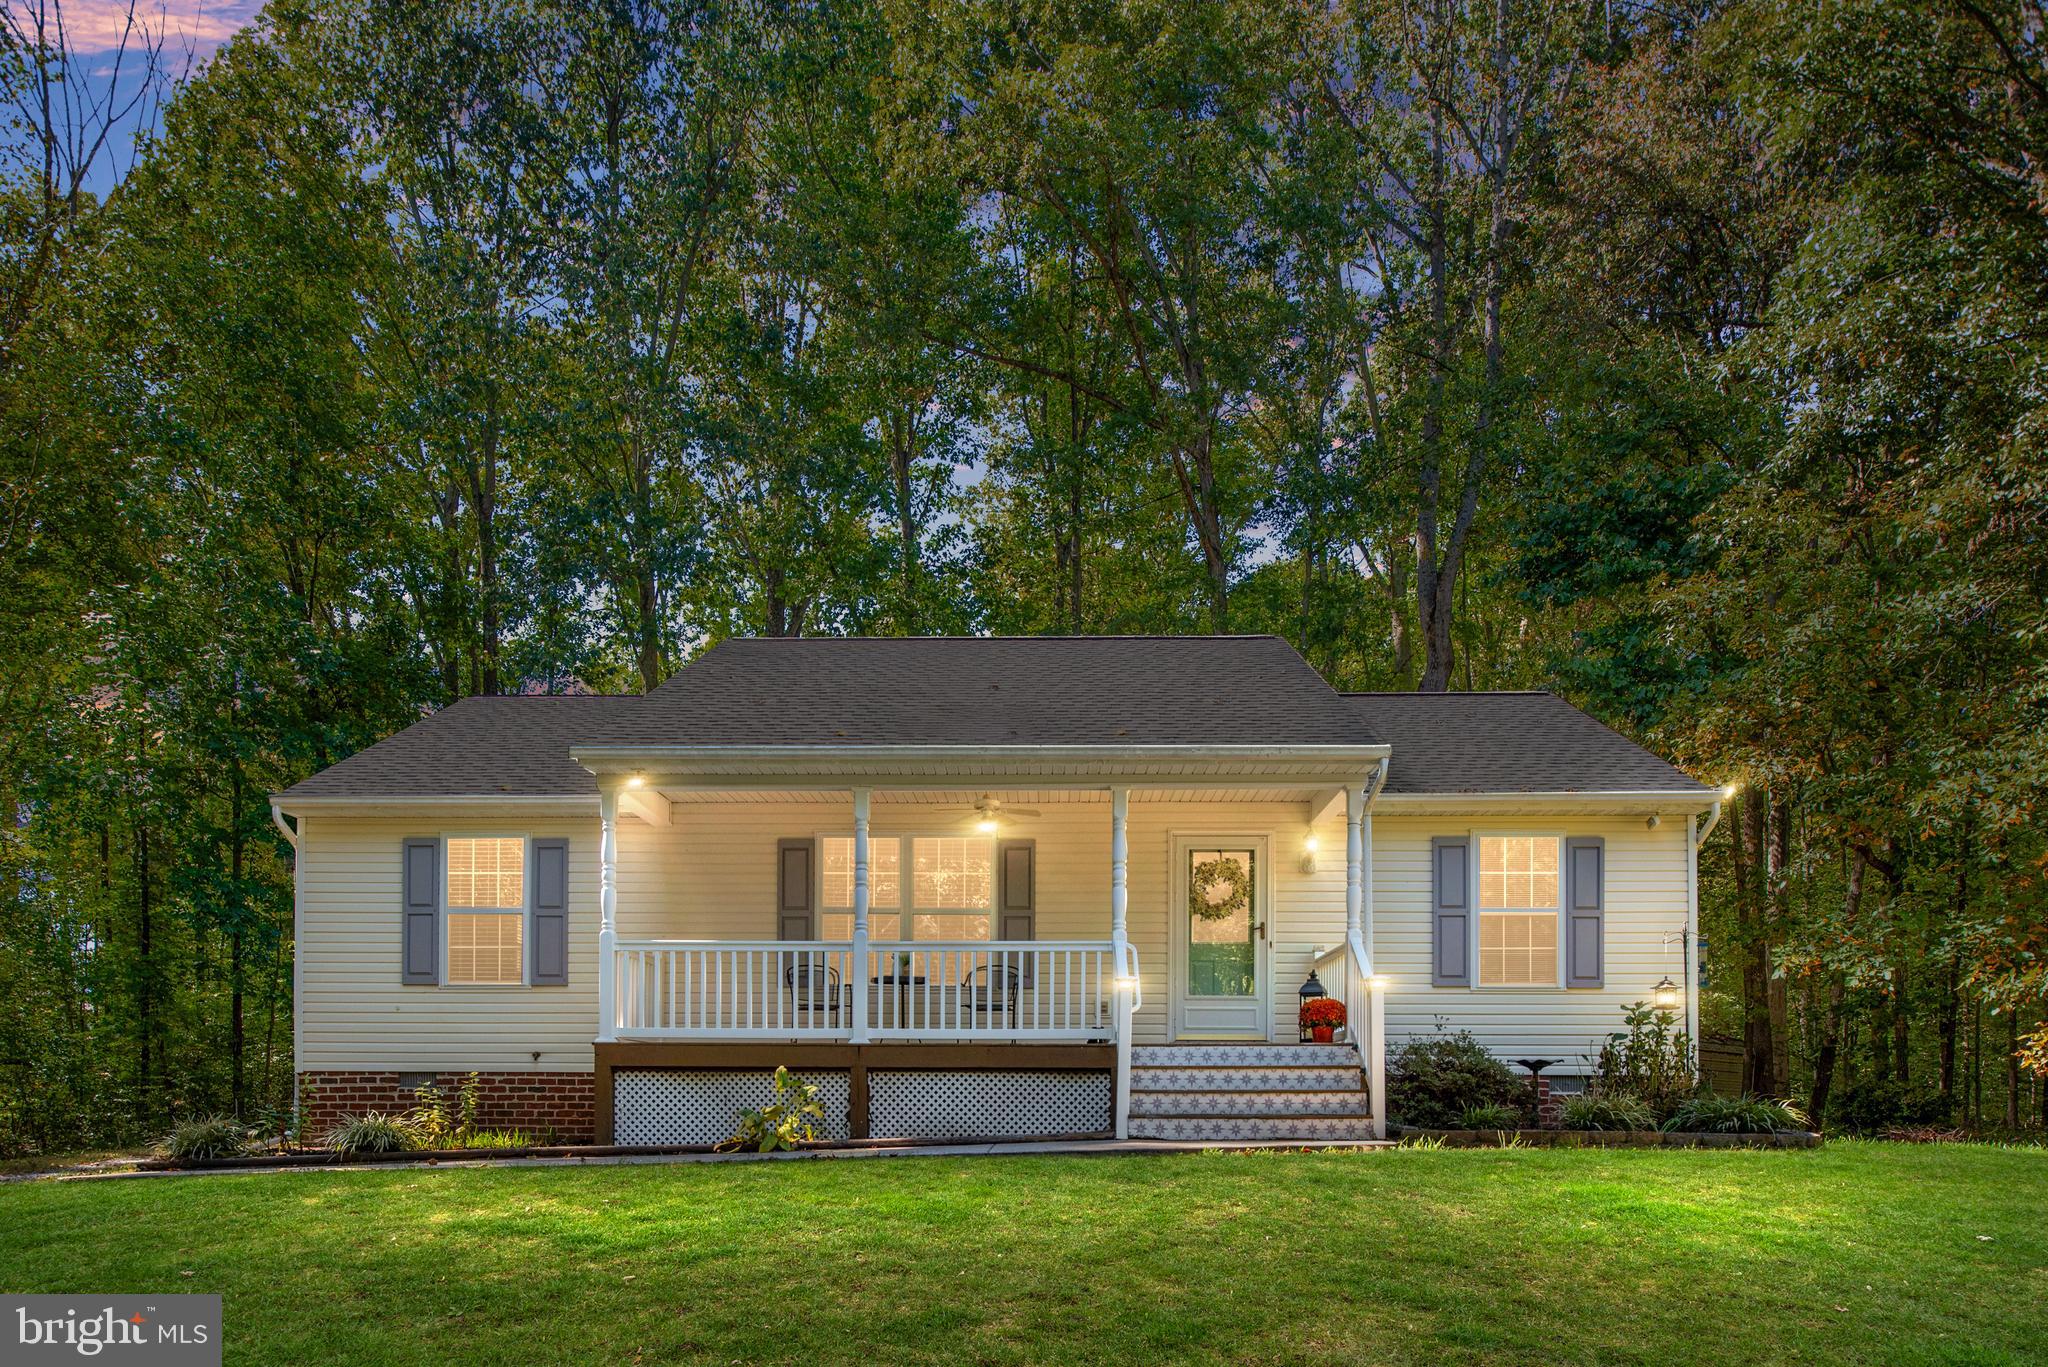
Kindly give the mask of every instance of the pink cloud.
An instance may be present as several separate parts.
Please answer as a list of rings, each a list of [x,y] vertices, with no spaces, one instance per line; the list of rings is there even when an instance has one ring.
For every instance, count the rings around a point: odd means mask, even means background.
[[[0,0],[17,28],[33,32],[34,10],[42,7],[51,38],[60,8],[65,35],[72,52],[83,54],[111,52],[122,44],[125,32],[130,52],[162,34],[166,55],[174,68],[188,51],[194,60],[202,60],[255,18],[262,0],[135,0],[131,7],[130,0],[40,0]]]

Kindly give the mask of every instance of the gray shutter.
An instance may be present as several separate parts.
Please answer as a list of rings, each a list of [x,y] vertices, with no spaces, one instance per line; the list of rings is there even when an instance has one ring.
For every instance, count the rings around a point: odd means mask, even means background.
[[[568,841],[560,837],[533,841],[534,877],[531,953],[531,982],[535,985],[567,985],[568,874]]]
[[[402,984],[436,985],[439,981],[439,929],[441,844],[438,838],[410,838],[402,843]]]
[[[789,838],[778,841],[778,876],[777,939],[805,941],[816,939],[815,881],[813,875],[815,844],[811,838]]]
[[[1472,902],[1471,843],[1468,837],[1439,837],[1432,839],[1433,885],[1432,910],[1433,959],[1432,980],[1435,986],[1471,986],[1470,954]]]
[[[999,840],[997,847],[998,882],[996,940],[1028,942],[1035,940],[1035,839]],[[1021,985],[1030,986],[1033,982],[1034,957],[1027,954],[1021,967]]]
[[[1566,975],[1565,984],[1568,988],[1595,988],[1603,986],[1604,860],[1604,839],[1597,837],[1574,837],[1566,839],[1565,942]]]

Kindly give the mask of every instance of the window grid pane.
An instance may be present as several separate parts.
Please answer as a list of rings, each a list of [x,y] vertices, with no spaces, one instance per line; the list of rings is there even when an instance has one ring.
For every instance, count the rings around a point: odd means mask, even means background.
[[[822,905],[826,908],[850,909],[853,901],[853,837],[833,836],[822,839]],[[901,841],[895,837],[871,838],[869,868],[870,910],[883,907],[894,908],[901,906]]]
[[[820,919],[820,936],[829,941],[851,941],[854,919],[850,912],[825,913]],[[896,912],[878,913],[871,910],[869,930],[870,940],[875,942],[900,940],[901,914]]]
[[[449,982],[460,984],[520,984],[523,980],[523,914],[498,912],[460,912],[447,915],[449,947]]]
[[[1559,905],[1559,843],[1556,837],[1486,837],[1481,837],[1480,900],[1481,909],[1556,909]]]
[[[1482,911],[1480,918],[1480,984],[1486,986],[1554,986],[1556,982],[1558,919],[1554,912]]]
[[[524,878],[524,840],[520,837],[452,838],[446,842],[447,864],[447,906],[451,908],[523,909],[525,901]]]
[[[916,837],[913,843],[913,905],[916,910],[985,910],[992,906],[993,874],[993,840],[979,837]]]

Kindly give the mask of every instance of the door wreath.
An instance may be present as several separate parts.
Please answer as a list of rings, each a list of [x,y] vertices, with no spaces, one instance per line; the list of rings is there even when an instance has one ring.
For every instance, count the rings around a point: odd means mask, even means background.
[[[1250,871],[1241,863],[1226,856],[1197,863],[1191,873],[1189,893],[1189,910],[1192,915],[1203,920],[1215,921],[1226,920],[1248,909],[1251,892]]]

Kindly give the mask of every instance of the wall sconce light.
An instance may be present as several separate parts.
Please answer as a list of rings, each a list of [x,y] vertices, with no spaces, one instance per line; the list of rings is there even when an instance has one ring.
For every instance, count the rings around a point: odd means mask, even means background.
[[[1304,839],[1302,856],[1300,862],[1301,873],[1314,874],[1318,869],[1317,856],[1319,841],[1315,835],[1311,834]]]
[[[1681,1006],[1681,995],[1678,988],[1669,977],[1665,976],[1653,987],[1653,1001],[1656,1008],[1661,1011],[1675,1011]]]

